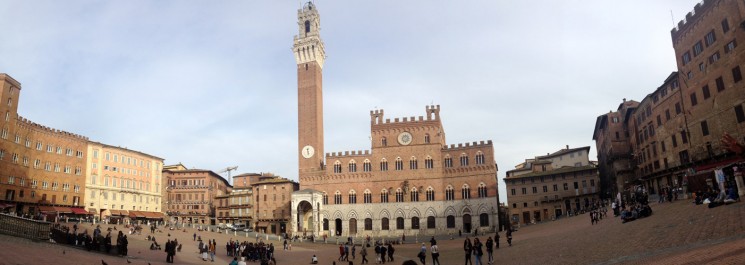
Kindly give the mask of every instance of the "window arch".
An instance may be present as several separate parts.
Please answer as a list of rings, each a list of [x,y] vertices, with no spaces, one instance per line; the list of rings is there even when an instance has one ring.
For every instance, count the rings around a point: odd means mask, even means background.
[[[419,200],[419,193],[417,189],[416,188],[412,188],[412,190],[410,192],[410,201],[414,202],[418,202]]]
[[[478,197],[481,198],[487,197],[488,193],[487,192],[487,188],[485,183],[481,182],[478,187]]]
[[[455,217],[452,215],[448,215],[446,219],[447,227],[448,228],[455,228]]]
[[[356,204],[356,191],[354,190],[350,190],[348,196],[348,203],[351,204]]]
[[[382,137],[381,140],[381,145],[384,147],[388,146],[387,145],[387,139],[386,137]]]
[[[386,189],[382,189],[380,195],[380,199],[381,203],[388,203],[389,199],[388,201],[389,194],[387,190]]]
[[[413,155],[410,159],[410,169],[412,169],[413,170],[418,168],[418,162],[416,157],[414,156]]]
[[[357,168],[356,165],[356,161],[354,160],[350,160],[348,164],[348,172],[356,172]]]
[[[328,195],[326,192],[323,192],[322,198],[323,202],[324,205],[328,205],[329,204]]]
[[[427,156],[425,159],[425,168],[428,169],[432,169],[433,167],[433,160],[431,156]]]
[[[305,26],[305,33],[309,33],[311,29],[310,21],[308,20],[306,20],[304,24]]]
[[[381,218],[381,230],[389,230],[389,219],[390,218],[385,217]]]
[[[366,218],[364,221],[364,228],[367,232],[368,231],[372,230],[372,219],[370,218]]]
[[[337,204],[342,204],[342,197],[341,192],[337,190],[335,193],[334,200],[336,205]]]
[[[444,166],[445,168],[449,168],[453,167],[452,160],[452,158],[448,155],[446,155],[444,159]]]
[[[460,166],[468,166],[469,164],[469,159],[467,154],[463,153],[460,156]]]
[[[464,184],[462,187],[462,199],[470,199],[470,188],[468,184]]]
[[[478,151],[475,156],[476,164],[479,165],[485,164],[485,157],[483,153],[484,152]]]
[[[367,188],[364,192],[364,203],[372,203],[371,191],[368,189]]]
[[[342,173],[342,169],[341,162],[337,160],[337,161],[334,162],[334,173]]]
[[[386,159],[384,158],[382,158],[380,164],[380,170],[383,171],[387,171],[388,169],[388,163]]]
[[[450,185],[449,184],[446,188],[445,192],[446,194],[446,200],[450,201],[453,200],[454,200],[454,188]]]
[[[396,202],[402,202],[404,201],[403,192],[399,187],[396,191]]]
[[[399,157],[397,157],[395,161],[395,170],[399,171],[402,170],[403,170],[403,163],[401,158]]]
[[[371,172],[372,170],[371,163],[369,159],[365,159],[363,162],[363,171],[366,172]]]
[[[480,223],[480,227],[488,227],[489,225],[489,217],[487,213],[482,213],[479,215]]]
[[[430,229],[435,229],[436,227],[436,220],[434,216],[428,216],[427,219],[427,228]]]
[[[430,144],[430,135],[427,133],[425,133],[424,138],[424,142],[428,144],[429,142]]]
[[[396,218],[396,229],[401,230],[405,229],[404,228],[404,219],[403,217],[400,217]]]
[[[426,200],[429,201],[434,201],[434,190],[431,186],[427,188],[426,195]]]

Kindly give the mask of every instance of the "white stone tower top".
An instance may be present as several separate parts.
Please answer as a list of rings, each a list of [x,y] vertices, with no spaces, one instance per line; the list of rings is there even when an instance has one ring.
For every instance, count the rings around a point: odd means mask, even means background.
[[[298,32],[299,34],[294,37],[294,42],[293,51],[295,55],[297,64],[309,63],[314,61],[317,62],[320,67],[323,67],[325,56],[325,51],[323,42],[320,37],[320,17],[315,5],[311,2],[307,2],[303,7],[304,8],[298,10]]]

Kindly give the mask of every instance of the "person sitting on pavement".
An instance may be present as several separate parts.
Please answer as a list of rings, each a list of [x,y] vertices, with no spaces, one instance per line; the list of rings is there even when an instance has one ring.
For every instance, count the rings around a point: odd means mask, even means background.
[[[316,255],[314,254],[311,258],[311,264],[318,264],[318,259]]]
[[[736,202],[738,199],[739,201],[739,196],[732,185],[726,190],[728,190],[726,199],[724,201],[725,204],[728,204]]]

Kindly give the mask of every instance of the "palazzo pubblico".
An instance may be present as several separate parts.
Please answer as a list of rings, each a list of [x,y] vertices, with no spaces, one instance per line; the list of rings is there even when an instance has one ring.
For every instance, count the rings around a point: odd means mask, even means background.
[[[324,153],[322,75],[325,56],[324,44],[320,36],[320,16],[314,4],[308,2],[298,12],[298,25],[299,35],[295,36],[293,50],[297,64],[298,86],[298,153],[300,190],[293,193],[291,203],[292,215],[290,233],[320,236],[424,236],[440,234],[472,233],[476,231],[495,231],[498,226],[498,204],[497,172],[492,141],[483,141],[447,145],[440,115],[440,106],[426,106],[424,116],[386,119],[382,109],[370,111],[371,125],[371,150]]]

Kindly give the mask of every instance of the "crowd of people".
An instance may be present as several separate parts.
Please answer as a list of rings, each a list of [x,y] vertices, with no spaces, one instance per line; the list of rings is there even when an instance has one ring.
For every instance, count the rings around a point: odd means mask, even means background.
[[[234,257],[232,265],[240,264],[241,261],[259,262],[262,264],[276,264],[276,261],[274,257],[274,253],[275,249],[273,243],[266,244],[262,241],[254,243],[245,241],[241,242],[237,240],[230,239],[230,241],[226,243],[226,252],[227,256]]]
[[[57,223],[54,223],[51,227],[50,233],[52,241],[62,244],[67,244],[83,248],[89,251],[98,251],[113,255],[112,250],[114,247],[117,255],[124,256],[128,255],[128,242],[127,235],[124,234],[123,231],[119,230],[116,238],[116,245],[112,245],[112,231],[117,231],[116,227],[112,227],[108,228],[105,237],[102,233],[100,225],[96,227],[91,234],[87,229],[79,232],[77,224],[76,224],[71,227]]]
[[[730,204],[739,200],[739,196],[736,190],[733,186],[726,186],[725,190],[721,190],[717,187],[708,187],[707,192],[698,191],[693,194],[694,200],[694,204],[698,205],[703,204],[707,205],[710,208],[712,208],[726,204]]]

